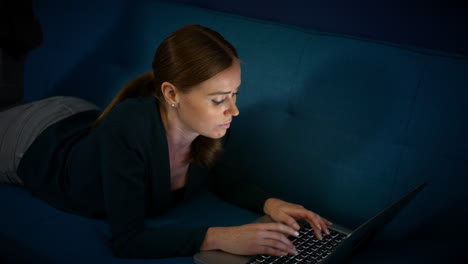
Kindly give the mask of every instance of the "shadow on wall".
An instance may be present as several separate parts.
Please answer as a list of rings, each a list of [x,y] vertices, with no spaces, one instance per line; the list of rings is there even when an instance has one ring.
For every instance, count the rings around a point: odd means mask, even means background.
[[[431,225],[439,231],[428,236],[433,238],[442,233],[444,225],[436,221],[443,219],[444,212],[451,217],[460,218],[459,209],[467,198],[462,189],[467,166],[466,161],[460,160],[460,155],[466,141],[455,141],[450,135],[460,139],[461,132],[467,129],[460,112],[464,107],[460,103],[467,93],[462,89],[464,77],[460,77],[460,67],[445,73],[443,68],[434,70],[427,66],[427,59],[416,55],[403,55],[386,50],[384,58],[375,55],[379,50],[366,49],[367,53],[343,54],[321,60],[319,56],[302,62],[311,64],[300,66],[305,71],[297,73],[297,82],[288,105],[284,106],[284,98],[260,102],[241,108],[241,115],[233,121],[231,140],[225,156],[239,168],[240,177],[251,178],[278,197],[302,204],[326,217],[355,226],[379,211],[424,180],[430,180],[429,185],[393,222],[386,230],[386,234],[394,238],[426,232]]]
[[[409,114],[411,98],[416,88],[403,85],[393,78],[392,72],[393,68],[376,69],[375,61],[348,55],[343,57],[327,58],[326,63],[315,61],[316,66],[303,65],[304,73],[298,73],[296,89],[290,98],[279,98],[269,101],[262,101],[240,109],[241,115],[234,119],[231,136],[224,158],[238,167],[240,177],[248,178],[263,186],[274,195],[302,204],[314,211],[354,227],[390,203],[395,176],[400,150],[399,144]]]
[[[209,26],[215,16],[202,11],[198,12],[191,11],[190,7],[183,7],[173,6],[169,3],[147,1],[135,2],[129,1],[119,7],[114,7],[115,11],[109,12],[118,18],[106,20],[105,16],[93,14],[96,19],[105,19],[99,22],[103,25],[110,25],[108,31],[93,44],[94,49],[78,58],[79,60],[68,73],[62,74],[66,78],[57,82],[46,96],[59,95],[77,96],[91,101],[103,108],[111,101],[125,84],[142,74],[151,70],[152,60],[157,47],[163,40],[167,36],[182,25],[197,23]],[[174,18],[171,8],[180,13],[180,17]],[[187,11],[190,15],[182,16]],[[166,21],[162,25],[161,21]]]
[[[128,15],[121,14],[117,21],[115,21],[109,33],[101,40],[95,44],[95,49],[79,58],[79,61],[71,68],[69,73],[65,74],[65,79],[59,80],[48,92],[46,96],[63,95],[80,97],[93,102],[103,109],[106,106],[124,85],[141,74],[151,70],[151,61],[152,57],[147,58],[147,63],[138,65],[127,65],[130,63],[124,53],[132,43],[130,35],[127,35],[134,26],[129,22]]]

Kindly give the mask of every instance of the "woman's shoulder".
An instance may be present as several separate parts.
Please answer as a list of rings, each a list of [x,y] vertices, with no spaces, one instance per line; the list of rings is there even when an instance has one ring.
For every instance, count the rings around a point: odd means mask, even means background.
[[[155,97],[147,97],[139,96],[141,97],[130,98],[126,99],[120,103],[115,106],[111,111],[119,111],[125,113],[138,113],[138,115],[141,111],[145,111],[152,110],[156,109],[157,104],[156,100],[157,101]]]
[[[124,124],[129,124],[134,123],[143,122],[149,118],[154,117],[158,112],[156,98],[152,97],[137,97],[135,98],[129,98],[118,104],[113,108],[103,120],[103,123]]]
[[[161,130],[161,125],[159,121],[159,109],[155,97],[139,97],[135,98],[130,98],[116,105],[99,124],[94,133],[102,134],[100,133],[120,135],[126,138],[132,138],[133,140],[137,140],[145,138]]]

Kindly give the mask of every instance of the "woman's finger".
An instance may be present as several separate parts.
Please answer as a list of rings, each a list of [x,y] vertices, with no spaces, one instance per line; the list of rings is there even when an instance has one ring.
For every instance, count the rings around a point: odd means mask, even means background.
[[[319,216],[319,215],[312,212],[311,211],[306,219],[314,230],[314,232],[317,238],[320,240],[322,239],[322,232],[328,235],[330,234],[329,229],[328,231],[327,225],[324,220],[324,219]]]
[[[291,243],[291,246],[285,244],[280,241],[273,239],[266,239],[262,240],[262,246],[271,248],[275,251],[278,252],[286,252],[292,255],[296,255],[297,253],[297,251],[294,246],[293,247]]]
[[[280,217],[277,217],[280,219],[276,219],[277,221],[282,222],[291,227],[296,231],[300,229],[300,227],[296,220],[291,216],[286,213],[281,213]]]
[[[285,256],[289,253],[286,251],[279,250],[268,246],[261,246],[261,248],[258,253],[259,254],[269,255],[274,256],[280,257],[283,256]]]
[[[323,226],[323,228],[321,229],[325,230],[327,235],[331,234],[330,233],[328,229],[328,227],[332,225],[332,223],[326,219],[325,218],[321,218]]]
[[[311,226],[314,231],[315,235],[318,238],[316,239],[322,240],[322,230],[321,226],[317,223],[315,222],[317,221],[312,221],[308,219],[307,220]]]
[[[319,216],[321,215],[315,214],[313,216],[314,222],[318,229],[323,233],[327,235],[331,234],[330,233],[326,224],[325,223],[324,219]]]
[[[327,226],[329,226],[333,225],[333,223],[324,218],[321,219],[325,219],[324,220]]]
[[[274,240],[282,243],[288,248],[294,248],[294,246],[290,240],[283,234],[278,232],[272,231],[263,231],[259,234],[262,239]]]
[[[296,237],[300,234],[299,233],[291,227],[287,225],[280,223],[265,223],[267,224],[262,224],[264,228],[264,230],[274,231],[289,235]]]

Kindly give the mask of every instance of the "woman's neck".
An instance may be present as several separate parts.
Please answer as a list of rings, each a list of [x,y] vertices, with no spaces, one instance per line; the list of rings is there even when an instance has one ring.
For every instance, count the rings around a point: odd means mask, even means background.
[[[166,133],[168,145],[171,164],[180,164],[184,162],[187,158],[189,154],[191,149],[191,145],[193,141],[198,135],[197,133],[190,132],[183,128],[182,122],[180,120],[175,109],[166,109],[160,105],[160,111],[161,117]]]

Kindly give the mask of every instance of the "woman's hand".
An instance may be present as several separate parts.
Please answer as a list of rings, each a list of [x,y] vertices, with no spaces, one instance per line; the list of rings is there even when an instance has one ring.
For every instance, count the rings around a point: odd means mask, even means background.
[[[227,252],[240,255],[251,255],[264,254],[276,256],[283,256],[289,254],[296,255],[297,251],[290,240],[286,237],[290,235],[297,237],[299,232],[288,226],[280,223],[256,223],[233,227],[213,227],[208,229],[200,250],[213,250],[218,249]]]
[[[274,221],[286,224],[296,230],[300,229],[299,225],[296,220],[303,219],[307,221],[311,226],[314,230],[316,237],[321,240],[322,238],[322,232],[328,235],[329,233],[328,226],[332,225],[332,223],[300,205],[290,203],[274,198],[270,198],[265,201],[264,207],[264,212],[271,217]]]

